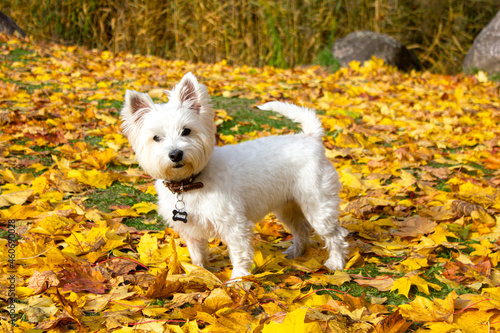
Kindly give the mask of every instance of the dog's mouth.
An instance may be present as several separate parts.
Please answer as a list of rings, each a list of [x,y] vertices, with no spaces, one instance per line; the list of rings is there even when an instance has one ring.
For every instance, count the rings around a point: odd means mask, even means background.
[[[185,166],[183,165],[185,164],[179,163],[178,163],[175,165],[174,166],[175,169],[179,169]]]

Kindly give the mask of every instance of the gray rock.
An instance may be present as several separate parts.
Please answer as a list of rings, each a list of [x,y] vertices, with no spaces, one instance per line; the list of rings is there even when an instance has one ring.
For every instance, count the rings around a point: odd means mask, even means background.
[[[0,13],[0,33],[4,33],[8,35],[14,35],[18,37],[25,37],[26,35],[24,31],[8,16],[1,12]]]
[[[349,62],[356,60],[362,62],[370,60],[372,56],[383,59],[385,63],[396,67],[402,70],[407,71],[412,69],[421,70],[421,66],[419,60],[412,51],[408,50],[405,46],[395,39],[386,35],[370,31],[358,31],[349,34],[343,38],[336,40],[332,48],[332,54],[340,63],[343,67],[348,66]]]
[[[482,29],[480,33],[476,37],[463,62],[463,71],[469,73],[477,69],[485,71],[489,73],[500,73],[500,10],[486,27]]]

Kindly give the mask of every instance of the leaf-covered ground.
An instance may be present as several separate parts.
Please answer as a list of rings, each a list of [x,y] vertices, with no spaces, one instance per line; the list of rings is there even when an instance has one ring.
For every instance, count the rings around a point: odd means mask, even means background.
[[[424,73],[402,74],[374,59],[362,65],[354,64],[331,75],[318,67],[290,69],[237,67],[222,63],[212,65],[165,61],[159,58],[128,54],[119,55],[51,44],[44,45],[0,37],[0,201],[2,277],[0,287],[1,328],[6,332],[199,332],[403,332],[407,331],[458,332],[494,332],[500,330],[500,144],[500,118],[499,85],[481,72],[474,76],[447,76]],[[126,139],[120,134],[118,114],[126,88],[149,93],[157,101],[167,101],[163,89],[170,89],[187,71],[192,71],[214,96],[220,144],[232,144],[266,135],[281,135],[298,129],[280,117],[257,112],[253,105],[278,99],[316,108],[327,131],[324,141],[328,156],[339,171],[343,185],[342,225],[350,231],[351,250],[346,270],[330,273],[321,265],[327,255],[319,243],[297,260],[288,260],[280,253],[291,244],[291,236],[271,215],[256,226],[254,243],[256,251],[253,275],[241,283],[227,284],[231,270],[226,248],[217,238],[210,242],[211,261],[217,272],[213,273],[191,265],[187,249],[180,238],[163,225],[155,210],[155,194],[151,179],[138,168]],[[9,316],[9,299],[16,299],[14,317]]]

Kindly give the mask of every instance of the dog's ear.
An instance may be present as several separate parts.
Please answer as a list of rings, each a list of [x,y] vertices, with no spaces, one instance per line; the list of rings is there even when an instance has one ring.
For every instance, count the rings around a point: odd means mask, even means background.
[[[132,127],[142,124],[144,116],[148,113],[155,109],[154,102],[148,94],[144,93],[140,93],[136,91],[131,90],[127,90],[125,95],[125,99],[123,107],[120,113],[122,121],[122,128],[125,135],[128,135],[128,133]]]
[[[122,112],[122,116],[125,113],[131,116],[136,115],[137,112],[142,112],[140,113],[148,112],[154,109],[154,102],[148,94],[144,93],[140,93],[136,91],[130,90],[126,90],[124,106]]]
[[[202,84],[198,83],[196,78],[190,71],[182,78],[180,82],[169,95],[169,97],[176,96],[180,102],[181,106],[188,108],[194,111],[199,115],[203,107],[209,107],[210,102],[210,98],[207,91],[206,87]]]

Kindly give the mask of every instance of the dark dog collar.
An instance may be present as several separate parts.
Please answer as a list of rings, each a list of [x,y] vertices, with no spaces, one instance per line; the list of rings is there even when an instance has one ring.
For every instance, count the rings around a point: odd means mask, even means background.
[[[194,181],[199,175],[199,173],[195,175],[190,177],[190,178],[179,181],[173,181],[163,180],[163,182],[164,186],[168,188],[173,194],[186,192],[189,191],[202,188],[205,186],[202,182],[194,182]]]

